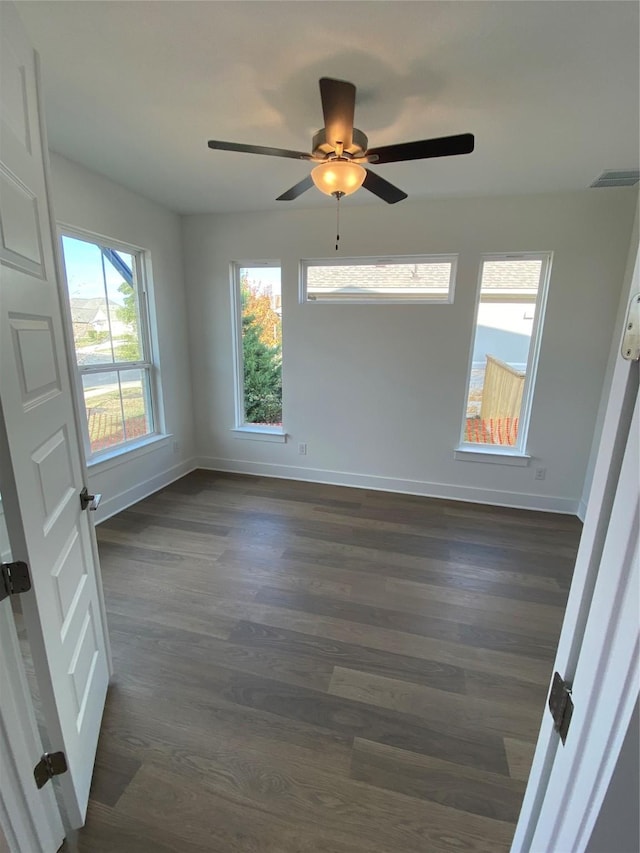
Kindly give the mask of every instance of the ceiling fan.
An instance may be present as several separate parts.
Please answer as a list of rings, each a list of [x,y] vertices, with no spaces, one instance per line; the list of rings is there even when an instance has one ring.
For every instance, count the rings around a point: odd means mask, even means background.
[[[407,194],[361,164],[375,163],[381,165],[389,163],[471,153],[474,149],[474,136],[470,133],[372,148],[368,148],[368,137],[354,126],[356,87],[353,83],[325,77],[319,80],[320,93],[325,126],[313,136],[311,153],[261,146],[211,140],[207,144],[213,149],[250,153],[310,161],[317,164],[308,176],[278,197],[277,201],[292,201],[314,185],[324,193],[339,199],[363,187],[389,204],[393,204],[407,198]]]

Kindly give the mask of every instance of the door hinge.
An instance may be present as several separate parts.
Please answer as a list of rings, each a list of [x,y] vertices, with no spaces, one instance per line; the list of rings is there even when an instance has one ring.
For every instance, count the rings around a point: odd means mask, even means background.
[[[548,702],[549,706],[554,722],[554,728],[559,734],[563,744],[565,744],[570,723],[574,707],[571,697],[571,686],[555,671]]]
[[[93,495],[88,493],[86,485],[82,490],[79,496],[82,510],[97,511],[102,495],[98,494]]]
[[[0,601],[4,600],[7,596],[16,595],[25,592],[31,589],[31,581],[28,566],[25,562],[19,561],[6,563],[1,563],[0,582]]]
[[[640,360],[640,293],[636,293],[631,298],[625,323],[625,328],[623,336],[621,350],[622,356],[625,360],[634,361]]]
[[[52,778],[66,772],[68,768],[64,751],[52,753],[44,753],[41,759],[34,769],[34,776],[37,787],[40,789]]]

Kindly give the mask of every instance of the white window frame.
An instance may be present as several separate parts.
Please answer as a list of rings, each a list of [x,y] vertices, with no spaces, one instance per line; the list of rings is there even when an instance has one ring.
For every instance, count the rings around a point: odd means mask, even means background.
[[[300,259],[299,300],[301,304],[338,303],[373,304],[412,304],[416,303],[441,304],[452,304],[454,300],[458,254],[432,254],[428,255],[403,255],[318,259]],[[361,295],[357,293],[333,293],[325,295],[309,295],[307,291],[307,272],[310,267],[321,266],[374,266],[384,264],[427,264],[450,263],[451,267],[448,290],[446,294],[423,292],[400,293],[398,288],[380,288],[373,292],[369,291]]]
[[[470,346],[460,440],[454,454],[456,459],[470,461],[483,461],[514,465],[528,465],[530,457],[526,451],[534,390],[539,358],[553,257],[553,252],[549,251],[536,252],[483,254],[480,259],[474,314],[473,333]],[[495,293],[489,294],[489,299],[481,300],[481,294],[484,263],[494,261],[514,261],[517,260],[538,260],[542,262],[538,291],[535,301],[535,314],[532,328],[518,428],[517,444],[511,446],[473,443],[465,440],[466,430],[468,396],[471,378],[479,309],[481,301],[492,302],[509,302],[526,301],[522,298]],[[531,302],[531,295],[524,292],[522,297],[528,297]]]
[[[63,273],[65,277],[66,309],[70,346],[73,357],[75,388],[81,414],[81,428],[87,466],[93,466],[138,449],[166,437],[163,425],[164,421],[160,407],[159,372],[153,353],[150,320],[150,254],[143,248],[73,226],[58,223],[60,251]],[[77,365],[69,292],[63,243],[63,237],[68,237],[119,251],[131,255],[135,269],[135,274],[140,342],[142,347],[143,359],[137,361],[85,366]],[[86,375],[135,369],[147,371],[149,379],[147,391],[147,408],[152,430],[147,434],[92,452],[82,378]]]
[[[230,268],[232,327],[233,355],[234,389],[234,411],[235,425],[231,428],[236,438],[284,443],[287,437],[283,426],[260,425],[247,423],[245,419],[244,380],[244,362],[242,328],[242,308],[240,286],[240,270],[259,267],[275,268],[280,270],[282,281],[282,265],[280,260],[252,260],[248,261],[231,261]]]

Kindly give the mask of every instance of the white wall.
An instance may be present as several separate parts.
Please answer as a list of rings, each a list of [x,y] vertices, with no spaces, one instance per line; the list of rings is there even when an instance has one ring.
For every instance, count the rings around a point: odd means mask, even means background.
[[[575,512],[581,495],[628,249],[635,202],[634,190],[589,190],[565,194],[407,202],[391,207],[379,202],[350,208],[347,200],[342,206],[340,251],[345,255],[460,253],[454,305],[399,306],[298,304],[298,258],[333,256],[336,206],[328,199],[324,209],[303,210],[291,206],[275,212],[184,217],[183,222],[186,284],[188,289],[197,450],[202,466]],[[529,438],[530,468],[453,460],[463,414],[479,262],[481,253],[553,250],[554,257],[543,342]],[[234,438],[229,261],[281,259],[283,266],[284,425],[292,439],[283,445]],[[533,467],[547,467],[546,481],[533,480]],[[307,442],[308,456],[297,456],[297,442]]]
[[[98,522],[190,470],[193,453],[192,400],[188,350],[188,333],[180,221],[178,215],[52,152],[51,161],[54,212],[58,223],[79,228],[146,249],[151,253],[152,277],[152,306],[156,307],[152,325],[157,332],[154,343],[161,371],[165,428],[173,437],[151,449],[90,466],[89,491],[103,493],[103,502],[97,514]],[[178,442],[178,452],[174,451],[173,442]]]

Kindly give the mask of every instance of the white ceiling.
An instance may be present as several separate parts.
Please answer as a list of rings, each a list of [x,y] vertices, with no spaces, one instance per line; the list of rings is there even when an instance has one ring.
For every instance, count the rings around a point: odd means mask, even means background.
[[[476,134],[476,151],[470,155],[380,166],[378,172],[416,198],[456,195],[512,194],[586,188],[603,170],[639,167],[639,5],[635,2],[554,2],[515,0],[508,2],[403,2],[396,0],[345,2],[262,1],[194,2],[187,0],[128,2],[18,1],[17,6],[42,62],[50,148],[181,213],[301,208],[331,202],[314,188],[294,202],[274,202],[276,196],[303,178],[310,168],[306,162],[208,150],[207,139],[212,138],[310,151],[311,135],[323,124],[317,78],[331,76],[352,81],[358,88],[355,122],[373,146],[467,132]],[[362,189],[349,203],[383,203]]]

